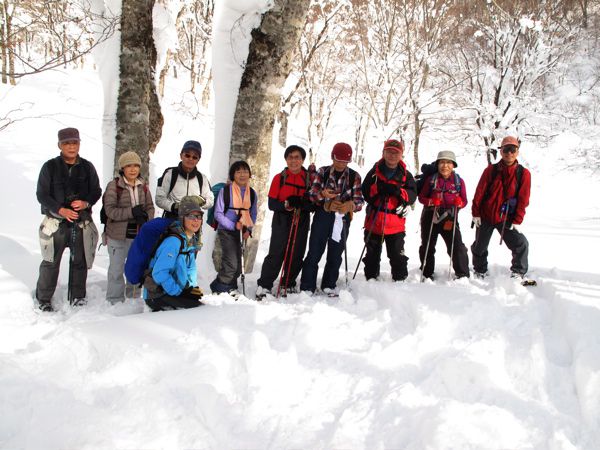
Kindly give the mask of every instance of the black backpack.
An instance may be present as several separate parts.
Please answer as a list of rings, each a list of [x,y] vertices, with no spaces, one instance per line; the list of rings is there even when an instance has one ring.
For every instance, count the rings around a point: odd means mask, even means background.
[[[437,160],[429,164],[423,164],[421,167],[421,174],[416,175],[415,179],[417,190],[417,195],[420,194],[425,184],[425,182],[428,177],[437,173]]]

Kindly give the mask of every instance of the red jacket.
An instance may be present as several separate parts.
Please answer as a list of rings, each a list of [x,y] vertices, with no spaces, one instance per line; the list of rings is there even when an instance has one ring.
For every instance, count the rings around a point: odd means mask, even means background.
[[[292,174],[286,167],[285,171],[287,174],[284,184],[281,179],[282,175],[280,172],[273,178],[268,195],[271,198],[284,202],[289,196],[302,196],[307,192],[306,181],[306,177],[309,176],[305,169],[296,174]]]
[[[495,225],[503,222],[504,217],[501,217],[501,212],[502,204],[511,198],[515,198],[516,188],[516,176],[518,160],[512,166],[507,166],[501,161],[494,165],[489,165],[484,171],[478,183],[472,204],[472,217],[479,217],[484,221]],[[523,171],[518,196],[516,200],[516,204],[509,212],[507,220],[517,225],[522,223],[525,215],[525,210],[529,203],[531,183],[531,175],[528,169],[523,167]],[[493,169],[496,165],[497,169]],[[494,177],[494,170],[496,173]]]
[[[371,230],[374,235],[387,235],[405,232],[405,218],[396,214],[396,208],[402,204],[407,205],[413,204],[416,199],[416,185],[412,174],[407,170],[404,162],[400,160],[398,170],[393,178],[387,180],[382,170],[385,163],[382,158],[368,173],[363,183],[363,195],[369,206],[365,220],[365,230]],[[382,183],[395,185],[397,191],[397,195],[393,195],[388,197],[386,205],[381,205],[382,200],[378,193],[378,184]]]

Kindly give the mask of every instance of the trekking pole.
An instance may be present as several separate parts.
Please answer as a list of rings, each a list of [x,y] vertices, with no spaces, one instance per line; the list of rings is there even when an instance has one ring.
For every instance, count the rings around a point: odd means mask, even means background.
[[[457,215],[458,211],[457,206],[454,206],[454,215],[453,224],[452,241],[450,255],[450,259],[448,275],[448,279],[450,282],[451,278],[451,272],[453,265],[453,257],[454,245],[455,235],[457,223]]]
[[[245,248],[245,243],[243,239],[244,226],[240,231],[240,237],[241,259],[241,274],[242,292],[244,296],[245,294],[245,260],[244,256]]]
[[[77,226],[76,222],[71,222],[71,233],[69,246],[70,246],[69,272],[68,279],[68,286],[67,299],[72,306],[73,300],[72,283],[73,273],[73,269],[75,258],[75,248],[77,232]]]
[[[434,223],[434,219],[436,215],[439,206],[435,206],[433,212],[431,222],[426,249],[421,268],[421,273],[420,282],[422,283],[424,280],[424,268],[426,264],[427,260],[428,251],[430,246],[430,242]]]
[[[355,279],[356,275],[362,261],[363,256],[366,249],[367,244],[370,239],[372,233],[375,226],[376,220],[378,214],[381,210],[383,203],[380,203],[374,215],[373,219],[373,223],[372,223],[366,238],[365,243],[362,250],[355,270],[353,276],[353,280]],[[388,204],[387,203],[387,197],[385,197],[385,199],[384,203]]]
[[[347,231],[346,233],[343,227],[343,234],[342,238],[344,239],[344,248],[345,270],[345,285],[347,289],[349,285],[348,274],[348,262],[347,247],[346,242],[347,244]]]
[[[298,228],[300,213],[300,209],[294,209],[294,211],[291,224],[283,262],[276,298],[279,298],[282,284],[284,285],[284,296],[287,295],[287,288],[289,281],[289,272],[291,268],[295,246],[297,232]],[[283,281],[284,277],[285,273],[285,282]]]
[[[503,241],[503,238],[505,230],[508,214],[508,202],[504,202],[501,207],[501,217],[503,217],[502,229],[501,230],[500,236],[500,240],[499,244],[502,245]]]

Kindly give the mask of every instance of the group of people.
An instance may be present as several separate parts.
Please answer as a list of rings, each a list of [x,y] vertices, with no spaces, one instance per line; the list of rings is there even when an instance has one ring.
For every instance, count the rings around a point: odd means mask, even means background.
[[[458,212],[468,204],[465,182],[456,172],[457,160],[453,151],[439,151],[433,172],[418,184],[403,161],[405,148],[403,140],[391,139],[384,143],[381,157],[362,179],[359,173],[348,166],[352,159],[352,147],[346,143],[335,143],[331,152],[332,164],[318,168],[305,168],[306,151],[298,145],[287,146],[284,153],[286,167],[272,179],[268,195],[268,208],[273,211],[270,245],[257,282],[256,299],[261,301],[267,294],[286,295],[290,292],[316,293],[320,259],[326,251],[326,261],[319,288],[325,295],[336,296],[338,277],[353,216],[365,206],[363,262],[365,279],[379,278],[382,248],[385,241],[393,281],[403,281],[408,275],[408,258],[404,252],[406,216],[417,199],[422,203],[420,256],[422,277],[434,279],[436,241],[440,234],[446,244],[456,278],[469,277],[469,260],[458,222]],[[140,295],[139,286],[126,283],[124,269],[131,246],[143,225],[155,217],[155,208],[147,181],[140,177],[141,159],[133,150],[122,154],[118,161],[119,175],[109,182],[103,196],[93,164],[79,156],[80,140],[78,129],[66,128],[58,132],[59,156],[46,162],[41,169],[36,192],[44,217],[39,231],[43,256],[35,296],[42,311],[53,311],[51,300],[56,288],[61,258],[65,248],[70,247],[68,298],[73,306],[85,305],[87,270],[92,266],[98,234],[91,217],[91,207],[102,197],[101,215],[105,228],[102,238],[109,252],[106,299],[113,304]],[[178,166],[167,168],[158,180],[155,200],[167,221],[166,230],[151,252],[143,281],[143,298],[152,311],[200,306],[203,293],[197,285],[196,253],[201,249],[201,229],[206,211],[211,210],[221,252],[216,278],[209,284],[212,292],[237,294],[238,280],[243,273],[243,251],[257,217],[258,197],[251,185],[251,167],[243,160],[231,165],[227,182],[215,195],[207,178],[196,167],[203,153],[200,143],[191,139],[183,144]],[[475,241],[471,247],[475,276],[483,278],[487,273],[488,246],[495,228],[513,254],[511,276],[523,277],[527,271],[528,241],[515,227],[522,223],[529,200],[530,172],[517,162],[520,141],[509,135],[501,143],[501,161],[486,168],[478,184],[472,204],[473,225],[477,227]]]

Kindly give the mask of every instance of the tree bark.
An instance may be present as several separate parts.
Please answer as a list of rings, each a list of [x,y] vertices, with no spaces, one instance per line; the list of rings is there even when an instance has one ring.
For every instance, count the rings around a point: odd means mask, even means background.
[[[136,151],[142,160],[141,174],[147,181],[149,173],[149,153],[154,151],[162,133],[163,120],[154,80],[154,74],[157,56],[153,38],[152,15],[154,0],[122,0],[121,31],[120,80],[116,120],[115,172],[118,170],[118,157],[127,151]]]
[[[259,203],[258,219],[254,229],[254,239],[250,239],[246,261],[246,270],[251,272],[255,260],[263,222],[268,191],[270,162],[274,121],[280,105],[281,89],[291,69],[291,62],[297,47],[301,32],[304,27],[310,0],[275,0],[273,8],[263,15],[260,26],[252,31],[252,39],[244,73],[242,77],[232,130],[230,163],[240,160],[246,160],[252,168],[252,184],[258,195]]]

